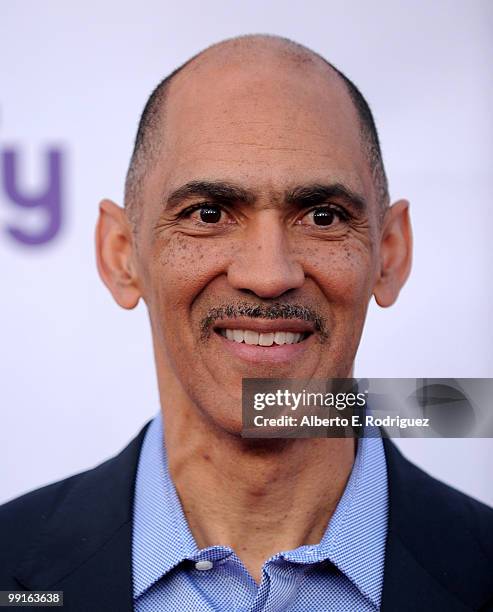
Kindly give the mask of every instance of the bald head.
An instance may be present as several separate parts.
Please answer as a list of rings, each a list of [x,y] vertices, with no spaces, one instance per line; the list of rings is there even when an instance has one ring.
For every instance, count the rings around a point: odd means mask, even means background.
[[[329,87],[342,101],[341,105],[350,106],[358,129],[360,142],[371,173],[376,198],[380,213],[384,212],[389,203],[387,182],[376,127],[368,104],[354,84],[342,73],[325,59],[311,50],[291,40],[275,36],[261,35],[249,35],[222,41],[197,54],[161,81],[149,97],[141,117],[125,184],[125,206],[136,229],[143,198],[143,189],[146,176],[152,171],[165,149],[168,128],[167,124],[173,105],[178,104],[179,94],[188,88],[194,90],[197,115],[203,112],[208,99],[208,92],[203,89],[204,78],[208,83],[208,87],[213,91],[217,76],[228,74],[233,91],[243,89],[243,95],[253,83],[242,76],[242,72],[253,69],[266,84],[288,70],[292,75],[290,88],[299,88]],[[290,96],[290,90],[283,91],[282,84],[279,88],[279,96]]]

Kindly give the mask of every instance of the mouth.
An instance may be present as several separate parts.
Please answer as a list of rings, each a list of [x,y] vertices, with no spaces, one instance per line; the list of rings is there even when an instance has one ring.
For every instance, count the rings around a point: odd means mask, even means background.
[[[222,320],[212,329],[222,346],[233,356],[248,362],[272,362],[279,363],[292,360],[303,353],[309,347],[311,339],[315,337],[315,331],[312,325],[308,322],[297,320],[264,320],[260,319],[250,320],[235,320]]]
[[[303,341],[308,338],[311,332],[298,332],[284,331],[260,332],[248,329],[240,329],[242,328],[231,329],[220,328],[215,331],[228,340],[234,342],[241,344],[242,343],[253,346],[269,347],[296,344]]]

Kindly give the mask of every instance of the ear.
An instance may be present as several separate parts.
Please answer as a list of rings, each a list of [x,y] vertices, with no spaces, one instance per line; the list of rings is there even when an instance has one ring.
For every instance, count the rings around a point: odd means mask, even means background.
[[[99,206],[99,216],[96,227],[96,254],[98,271],[101,278],[112,294],[116,302],[123,308],[132,309],[137,305],[141,295],[134,260],[134,243],[130,224],[125,210],[109,200],[103,200]]]
[[[412,259],[412,233],[409,214],[409,202],[401,199],[388,209],[383,222],[380,246],[380,265],[379,272],[373,293],[376,301],[381,307],[391,306],[396,300],[400,291],[408,277],[410,272]]]

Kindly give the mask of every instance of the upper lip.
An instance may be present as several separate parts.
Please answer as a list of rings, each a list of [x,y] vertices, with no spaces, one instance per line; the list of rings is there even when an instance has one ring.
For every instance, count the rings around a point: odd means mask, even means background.
[[[286,331],[296,333],[312,333],[315,331],[314,324],[309,321],[305,321],[297,319],[261,319],[263,318],[254,319],[243,317],[236,317],[232,319],[221,319],[212,327],[215,329],[225,329],[248,330],[255,331],[259,333],[273,333],[281,331]]]

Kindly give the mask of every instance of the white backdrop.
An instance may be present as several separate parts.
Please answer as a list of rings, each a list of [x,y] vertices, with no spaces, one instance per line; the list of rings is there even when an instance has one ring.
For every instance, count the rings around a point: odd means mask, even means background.
[[[242,33],[265,32],[286,35],[319,51],[355,81],[372,105],[379,129],[393,198],[410,198],[415,237],[414,271],[396,306],[384,311],[372,304],[357,361],[356,375],[379,377],[493,377],[491,265],[493,118],[492,46],[493,2],[479,0],[419,2],[234,1],[124,2],[120,0],[75,2],[35,1],[0,3],[0,341],[0,502],[41,485],[92,466],[119,450],[159,407],[147,314],[142,306],[131,312],[118,309],[96,275],[92,234],[99,200],[106,195],[121,203],[124,177],[140,112],[148,94],[163,76],[211,42]],[[492,440],[412,440],[399,443],[407,455],[434,475],[493,505]],[[52,209],[57,200],[54,178],[46,168],[46,149],[54,149],[59,156],[61,226],[44,244],[26,245],[12,234],[8,228],[40,237],[53,215],[21,207],[12,187],[10,163],[15,156],[15,185],[19,194],[39,196],[52,184]]]

